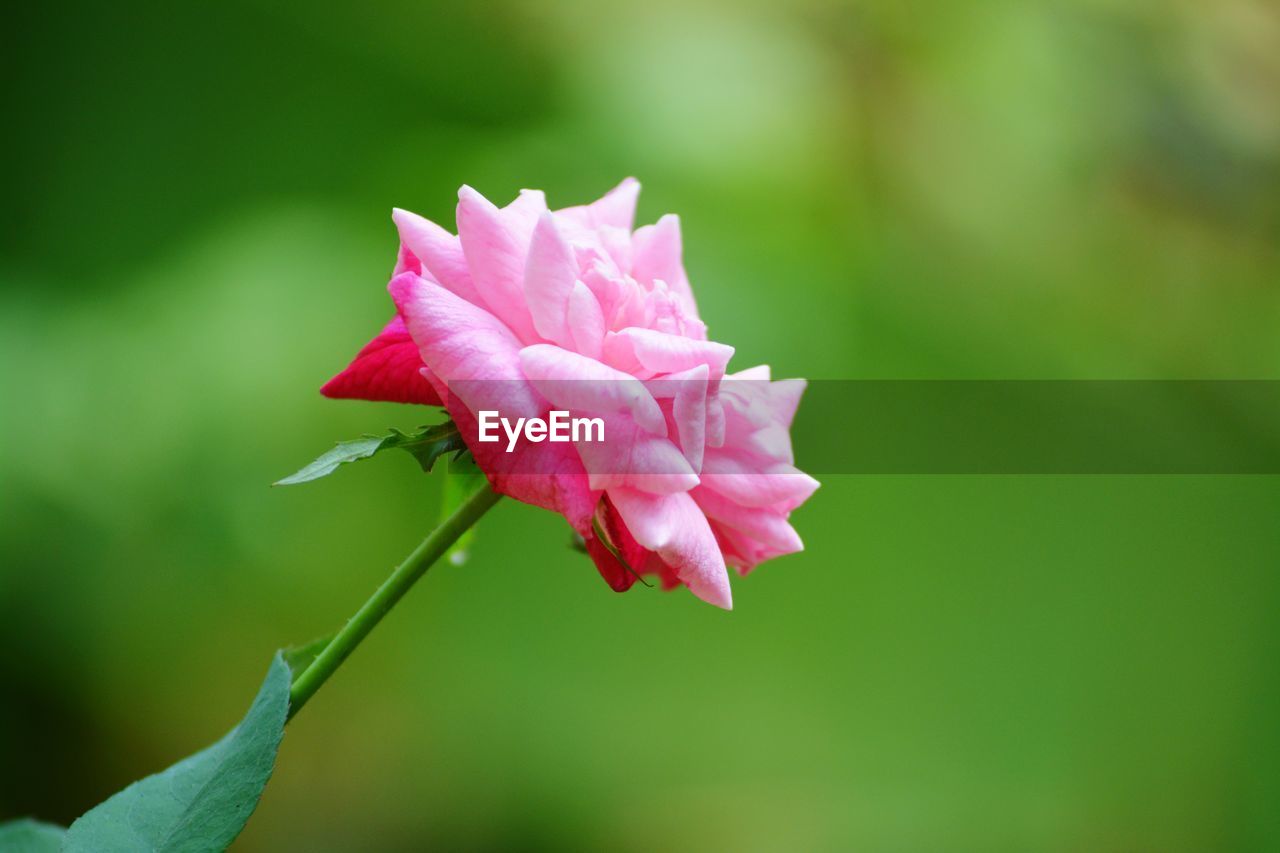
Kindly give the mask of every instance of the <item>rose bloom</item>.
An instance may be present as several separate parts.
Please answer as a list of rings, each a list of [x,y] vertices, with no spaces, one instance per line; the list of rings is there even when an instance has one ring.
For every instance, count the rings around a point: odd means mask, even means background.
[[[445,406],[496,492],[562,514],[580,536],[603,578],[616,590],[627,590],[640,574],[655,574],[666,588],[683,585],[706,602],[732,608],[727,565],[745,574],[761,562],[804,547],[787,518],[819,485],[795,467],[789,431],[805,383],[799,380],[771,381],[767,365],[726,374],[733,348],[707,339],[682,262],[680,223],[673,214],[632,231],[639,183],[629,178],[593,204],[550,211],[542,192],[526,190],[501,209],[467,186],[459,191],[456,235],[406,210],[393,211],[402,246],[389,287],[398,315],[322,390],[326,396]],[[604,443],[521,443],[509,454],[505,442],[478,442],[477,412],[495,410],[505,417],[547,417],[552,409],[603,417],[607,425]]]

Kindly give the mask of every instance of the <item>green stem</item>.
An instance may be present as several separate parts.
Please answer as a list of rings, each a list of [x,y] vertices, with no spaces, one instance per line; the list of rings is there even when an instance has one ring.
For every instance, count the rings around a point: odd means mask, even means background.
[[[342,664],[351,653],[437,559],[490,508],[497,502],[500,496],[486,484],[470,497],[448,518],[429,534],[393,572],[291,685],[289,717],[293,717]]]

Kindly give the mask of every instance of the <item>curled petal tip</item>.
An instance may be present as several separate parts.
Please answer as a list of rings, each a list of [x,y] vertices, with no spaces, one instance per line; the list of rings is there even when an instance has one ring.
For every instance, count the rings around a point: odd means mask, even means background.
[[[732,596],[727,573],[725,573],[722,580],[711,584],[698,584],[691,588],[691,592],[701,600],[727,611],[733,611]]]
[[[458,191],[458,196],[460,204],[472,204],[476,203],[491,206],[491,203],[480,193],[469,185],[463,184]]]

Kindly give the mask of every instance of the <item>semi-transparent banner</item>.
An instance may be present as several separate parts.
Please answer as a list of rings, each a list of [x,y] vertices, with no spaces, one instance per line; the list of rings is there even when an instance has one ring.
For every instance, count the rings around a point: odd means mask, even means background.
[[[451,411],[469,445],[491,470],[513,474],[555,474],[579,464],[603,485],[634,477],[656,477],[674,489],[704,474],[784,473],[791,465],[812,475],[847,474],[1280,474],[1280,382],[1265,380],[1117,381],[766,380],[695,378],[451,382]]]

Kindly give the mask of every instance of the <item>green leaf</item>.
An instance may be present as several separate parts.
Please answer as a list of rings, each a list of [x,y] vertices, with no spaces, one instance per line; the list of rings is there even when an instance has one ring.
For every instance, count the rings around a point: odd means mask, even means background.
[[[402,449],[413,455],[418,461],[424,472],[429,472],[438,458],[449,453],[460,454],[465,450],[465,445],[455,424],[451,420],[440,424],[424,426],[407,434],[393,428],[387,436],[369,436],[342,442],[294,474],[278,481],[273,485],[291,485],[311,481],[330,474],[343,464],[369,458],[382,451],[390,449]]]
[[[243,720],[220,741],[161,772],[134,783],[79,818],[68,829],[61,848],[68,853],[109,853],[144,850],[159,853],[224,850],[237,836],[253,812],[272,771],[288,711],[291,673],[282,653],[277,653],[255,700]]]
[[[60,850],[66,830],[62,827],[26,818],[0,824],[0,851],[7,853],[56,853]]]

